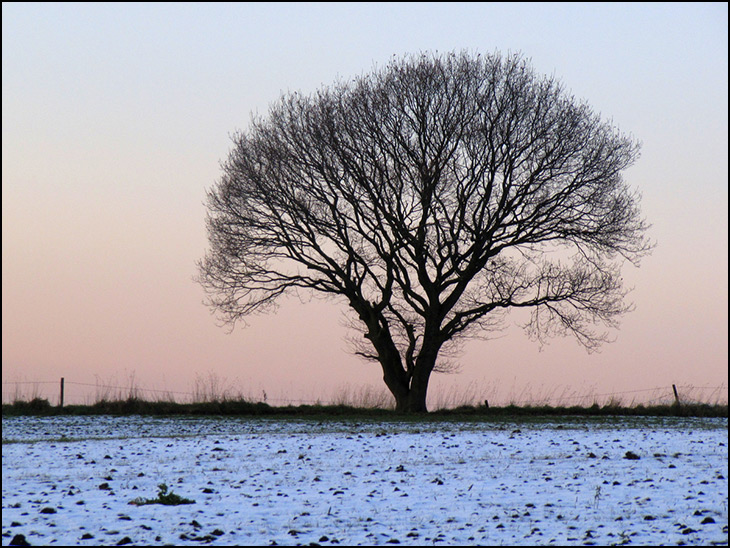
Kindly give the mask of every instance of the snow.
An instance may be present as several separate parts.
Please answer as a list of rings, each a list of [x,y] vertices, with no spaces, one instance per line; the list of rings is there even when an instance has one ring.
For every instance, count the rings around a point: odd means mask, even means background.
[[[281,420],[234,418],[67,417],[37,418],[3,418],[2,526],[4,546],[20,533],[33,545],[89,546],[131,543],[142,545],[386,545],[503,545],[728,544],[728,419],[618,418],[472,422],[426,421]],[[129,504],[136,499],[155,499],[162,482],[174,493],[196,503],[174,506]],[[625,458],[629,451],[640,458]]]

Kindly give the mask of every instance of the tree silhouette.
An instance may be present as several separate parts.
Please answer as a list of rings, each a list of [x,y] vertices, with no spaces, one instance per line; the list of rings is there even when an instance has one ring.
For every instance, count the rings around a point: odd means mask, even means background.
[[[627,260],[636,265],[651,248],[635,194],[624,182],[620,174],[638,158],[639,145],[564,91],[554,78],[538,76],[521,56],[477,55],[465,52],[442,55],[425,54],[393,59],[386,67],[308,95],[285,93],[264,117],[254,117],[248,130],[236,135],[221,178],[207,195],[210,250],[200,264],[200,281],[208,291],[209,303],[230,324],[253,312],[268,310],[279,296],[296,289],[338,297],[349,305],[354,323],[365,335],[355,352],[379,363],[399,411],[426,412],[426,394],[431,373],[445,366],[439,358],[470,334],[477,335],[500,327],[505,312],[516,307],[532,310],[527,332],[536,339],[571,333],[590,351],[607,339],[595,326],[615,327],[618,318],[628,310],[619,267]]]

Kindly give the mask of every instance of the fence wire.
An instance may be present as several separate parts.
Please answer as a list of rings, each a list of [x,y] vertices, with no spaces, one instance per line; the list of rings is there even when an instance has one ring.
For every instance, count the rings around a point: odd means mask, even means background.
[[[79,404],[88,405],[101,401],[117,401],[131,399],[187,403],[233,400],[241,400],[266,403],[277,406],[296,405],[327,405],[337,404],[381,407],[390,405],[388,394],[353,395],[348,393],[325,399],[302,399],[278,397],[269,397],[264,390],[254,396],[219,386],[221,381],[189,391],[182,391],[139,387],[136,383],[124,387],[115,384],[79,382],[63,379],[63,398],[66,405]],[[546,406],[589,406],[594,404],[605,405],[615,404],[621,406],[670,404],[678,400],[674,392],[675,384],[643,389],[565,396],[516,399],[505,397],[490,397],[489,405]],[[2,381],[2,404],[45,398],[53,405],[61,402],[61,385],[60,381]],[[728,404],[728,385],[718,386],[675,385],[680,403]],[[473,395],[468,402],[458,398],[453,405],[440,403],[439,407],[454,407],[460,405],[480,405],[486,401]]]

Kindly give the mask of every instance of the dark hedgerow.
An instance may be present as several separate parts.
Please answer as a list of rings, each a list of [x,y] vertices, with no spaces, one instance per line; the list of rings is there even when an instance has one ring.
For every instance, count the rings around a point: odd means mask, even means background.
[[[308,405],[275,407],[262,402],[250,402],[243,400],[228,400],[193,403],[184,403],[130,399],[118,401],[103,401],[90,405],[72,405],[61,407],[53,406],[46,400],[35,399],[31,401],[18,401],[11,404],[2,404],[2,416],[110,415],[126,416],[133,415],[162,416],[210,416],[347,417],[357,418],[362,417],[377,418],[402,417],[402,412],[375,407],[368,408],[343,405]],[[611,404],[600,406],[596,404],[589,407],[573,406],[569,407],[561,406],[462,406],[452,409],[443,409],[430,412],[429,416],[437,420],[441,418],[456,419],[463,418],[488,420],[492,418],[539,416],[551,417],[562,416],[664,416],[687,417],[728,417],[728,404],[684,403],[680,405],[622,406]]]

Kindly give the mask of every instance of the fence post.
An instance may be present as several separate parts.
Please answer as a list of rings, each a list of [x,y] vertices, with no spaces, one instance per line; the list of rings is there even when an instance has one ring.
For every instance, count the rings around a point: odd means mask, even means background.
[[[672,385],[675,399],[675,403],[678,407],[680,404],[680,402],[677,389],[675,384]]]
[[[64,405],[64,378],[62,377],[60,381],[60,394],[59,407],[63,407]]]

